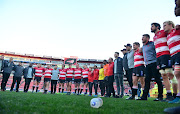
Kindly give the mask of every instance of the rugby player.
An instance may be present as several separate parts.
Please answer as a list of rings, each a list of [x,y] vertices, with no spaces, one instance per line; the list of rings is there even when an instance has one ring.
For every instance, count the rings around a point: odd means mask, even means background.
[[[169,103],[180,103],[180,29],[174,29],[175,27],[174,23],[171,21],[165,21],[163,24],[163,26],[164,32],[168,33],[167,38],[167,43],[170,51],[172,64],[174,68],[174,75],[176,76],[178,83],[178,89],[179,91],[176,97],[173,101],[169,101]]]
[[[87,94],[88,86],[88,74],[89,68],[88,70],[87,65],[84,65],[82,71],[82,82],[80,94],[81,94],[84,88],[85,85],[85,96]]]
[[[82,74],[82,70],[79,66],[79,64],[76,64],[76,68],[74,70],[74,75],[75,89],[75,95],[77,91],[78,90],[77,96],[78,94],[79,96],[80,90],[80,85]]]
[[[157,69],[159,69],[159,71],[163,79],[164,84],[167,92],[167,98],[164,100],[169,101],[173,100],[173,98],[171,90],[171,85],[169,79],[169,78],[173,81],[171,82],[177,86],[177,81],[175,77],[174,79],[173,71],[170,58],[170,53],[169,48],[167,44],[167,33],[164,32],[164,30],[160,30],[161,28],[160,24],[158,23],[152,23],[151,26],[151,33],[152,31],[155,35],[154,38],[153,38],[156,50],[157,64]],[[176,92],[177,94],[177,90],[176,88]]]
[[[144,69],[145,69],[144,65],[144,61],[143,54],[140,50],[140,44],[138,42],[134,42],[133,44],[133,48],[135,52],[134,55],[134,63],[133,78],[133,83],[132,92],[132,96],[128,98],[127,99],[127,100],[131,100],[135,99],[135,95],[137,95],[138,85],[138,81],[139,79],[141,83],[141,87],[143,91],[144,89],[144,82],[145,84],[144,79]]]
[[[42,66],[41,68],[41,64],[37,64],[37,67],[33,68],[35,69],[35,77],[33,82],[33,86],[32,93],[33,93],[36,85],[36,94],[38,92],[39,84],[41,80],[41,78],[43,74],[45,71],[45,70]]]
[[[66,75],[67,69],[66,71],[65,66],[66,65],[62,64],[62,69],[59,69],[60,74],[59,77],[59,94],[61,90],[62,87],[62,94],[64,91],[64,84],[66,79]]]
[[[46,95],[49,88],[49,86],[51,79],[51,74],[53,69],[52,69],[50,64],[47,64],[47,68],[45,69],[44,76],[44,92]]]
[[[72,64],[69,64],[69,68],[67,68],[66,73],[66,79],[67,91],[67,95],[70,95],[71,94],[71,90],[72,80],[74,73],[74,69],[72,68]]]

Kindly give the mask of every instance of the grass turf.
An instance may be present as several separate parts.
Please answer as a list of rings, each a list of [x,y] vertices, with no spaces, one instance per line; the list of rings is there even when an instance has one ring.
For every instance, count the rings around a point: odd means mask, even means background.
[[[20,93],[5,91],[7,92],[0,92],[0,114],[9,113],[74,113],[94,113],[100,113],[111,114],[109,113],[116,114],[121,113],[121,114],[125,113],[126,114],[131,114],[141,113],[146,114],[151,113],[149,114],[156,113],[163,113],[164,108],[177,106],[180,104],[169,104],[165,102],[156,102],[152,100],[155,98],[151,98],[150,97],[148,101],[139,101],[131,100],[131,101],[119,98],[102,98],[104,103],[102,107],[98,109],[94,109],[90,107],[90,100],[94,97],[72,95],[68,96],[63,94],[52,94],[32,93],[28,93],[18,92]]]

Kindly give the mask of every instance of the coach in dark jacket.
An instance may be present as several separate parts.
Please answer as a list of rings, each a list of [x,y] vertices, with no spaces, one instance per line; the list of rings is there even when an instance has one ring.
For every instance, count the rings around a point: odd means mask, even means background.
[[[120,97],[122,98],[124,94],[123,78],[123,60],[120,56],[119,58],[119,52],[115,52],[114,57],[115,57],[114,64],[114,77],[116,82],[117,90],[117,97]],[[120,84],[121,86],[121,97],[120,95]]]
[[[31,62],[28,67],[25,68],[23,72],[25,80],[24,91],[24,92],[28,92],[29,86],[32,79],[35,73],[35,69],[33,68],[32,67],[33,64]]]
[[[21,79],[21,78],[23,74],[24,67],[22,66],[22,62],[19,62],[19,64],[14,66],[13,69],[15,72],[14,73],[13,80],[10,91],[13,91],[14,85],[17,80],[16,92],[19,92],[19,86]]]
[[[13,60],[12,56],[9,60],[10,61],[4,60],[3,67],[3,78],[1,84],[1,91],[5,91],[5,87],[10,75],[12,71],[14,66]]]

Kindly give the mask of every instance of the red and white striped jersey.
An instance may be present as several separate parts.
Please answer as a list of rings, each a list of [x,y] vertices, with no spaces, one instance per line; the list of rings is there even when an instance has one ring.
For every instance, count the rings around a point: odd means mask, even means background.
[[[168,33],[167,39],[167,43],[170,50],[170,53],[172,57],[173,55],[178,53],[179,51],[180,53],[180,29],[177,30],[173,29],[169,35]]]
[[[51,78],[51,74],[53,69],[51,68],[47,69],[49,68],[46,68],[44,74],[44,78]]]
[[[154,38],[153,38],[156,50],[156,56],[157,58],[163,55],[170,55],[169,46],[168,48],[167,41],[167,34],[163,31],[165,30],[161,30],[159,31],[155,34]]]
[[[67,68],[66,74],[66,78],[73,78],[74,70],[74,68]]]
[[[88,78],[88,74],[89,70],[87,67],[86,69],[82,69],[82,77],[84,78]]]
[[[81,79],[82,73],[82,69],[80,68],[75,68],[74,71],[74,79]]]
[[[134,54],[134,68],[140,66],[144,65],[144,62],[143,53],[139,52],[139,49],[137,49]]]
[[[59,69],[60,74],[59,75],[59,79],[65,80],[66,76],[66,74],[67,70],[65,69]]]
[[[43,67],[38,67],[40,68],[36,67],[34,68],[35,70],[35,77],[42,77],[43,74],[45,70]]]

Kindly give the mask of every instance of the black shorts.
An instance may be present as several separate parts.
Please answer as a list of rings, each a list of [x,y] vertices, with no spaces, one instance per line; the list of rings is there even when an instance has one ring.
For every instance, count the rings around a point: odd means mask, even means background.
[[[66,80],[60,79],[59,78],[59,83],[65,83]]]
[[[75,84],[76,83],[80,83],[81,81],[81,79],[74,79]]]
[[[35,77],[34,80],[37,80],[35,81],[39,82],[41,81],[41,77]]]
[[[44,78],[44,82],[50,82],[51,80],[51,78]]]
[[[172,65],[180,65],[180,52],[178,52],[178,53],[174,55],[171,57],[171,61]]]
[[[164,70],[166,68],[172,68],[171,59],[170,55],[163,55],[157,58],[157,69],[163,69]]]
[[[137,68],[136,66],[133,70],[133,76],[142,77],[146,76],[145,75],[145,71],[144,73],[145,70],[145,67],[143,66],[138,66]]]
[[[88,78],[83,78],[82,81],[84,83],[88,83]]]
[[[72,82],[72,78],[66,78],[66,82]]]

